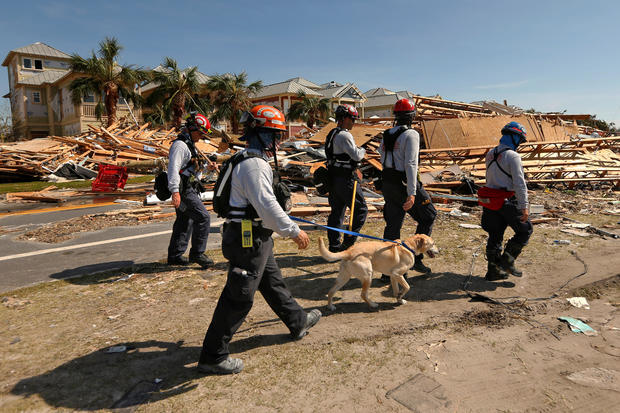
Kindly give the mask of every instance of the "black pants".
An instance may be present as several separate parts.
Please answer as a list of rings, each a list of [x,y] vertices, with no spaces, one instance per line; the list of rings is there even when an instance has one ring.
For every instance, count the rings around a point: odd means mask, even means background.
[[[352,176],[336,175],[332,175],[330,184],[329,201],[331,211],[327,222],[329,226],[337,228],[343,228],[343,222],[345,212],[346,208],[351,206],[353,194],[353,189],[355,180]],[[357,184],[353,216],[352,232],[360,232],[365,222],[368,213],[368,209],[363,194],[362,188],[359,182]],[[328,230],[329,247],[337,247],[341,245],[340,238],[340,232]],[[345,234],[343,244],[349,245],[353,245],[357,237]],[[344,226],[348,230],[348,224]]]
[[[191,236],[192,244],[190,251],[190,256],[196,256],[204,253],[206,248],[210,227],[210,216],[200,198],[199,194],[192,188],[188,188],[181,196],[182,207],[183,211],[178,208],[176,210],[176,219],[173,225],[173,230],[168,249],[168,258],[180,258],[186,250]]]
[[[510,241],[522,247],[527,244],[533,231],[533,226],[529,219],[525,223],[520,221],[523,212],[517,208],[517,201],[513,198],[505,201],[501,209],[496,211],[484,208],[481,220],[481,226],[489,235],[487,246],[487,250],[494,253],[501,252],[502,248],[503,237],[506,229],[509,225],[513,229],[514,235]]]
[[[253,247],[242,249],[240,224],[225,224],[222,240],[222,251],[225,258],[229,260],[228,278],[217,304],[209,327],[206,333],[200,358],[200,363],[214,364],[225,360],[229,355],[229,342],[246,317],[253,305],[255,292],[258,290],[272,309],[289,329],[292,334],[298,333],[305,326],[307,314],[292,296],[285,284],[273,254],[273,242],[270,231],[255,228],[253,232]]]
[[[386,224],[383,238],[391,240],[400,239],[401,235],[401,230],[404,220],[405,214],[409,214],[417,223],[416,234],[420,234],[431,235],[432,229],[437,213],[430,197],[423,187],[420,181],[417,181],[416,194],[414,204],[408,211],[403,210],[403,205],[407,197],[407,189],[401,182],[387,181],[383,181],[382,191],[384,196],[385,203],[383,213]]]

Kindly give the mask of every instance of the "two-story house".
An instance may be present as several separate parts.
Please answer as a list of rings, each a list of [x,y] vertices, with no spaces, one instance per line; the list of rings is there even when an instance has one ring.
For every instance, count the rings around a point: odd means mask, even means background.
[[[73,135],[88,130],[88,124],[100,124],[95,115],[96,96],[87,96],[82,98],[80,104],[73,103],[69,87],[72,81],[80,75],[70,71],[70,55],[43,43],[36,43],[10,51],[2,63],[8,69],[9,93],[3,96],[10,99],[13,123],[18,138],[28,139],[53,135]],[[127,116],[130,109],[121,98],[117,111],[117,117]]]

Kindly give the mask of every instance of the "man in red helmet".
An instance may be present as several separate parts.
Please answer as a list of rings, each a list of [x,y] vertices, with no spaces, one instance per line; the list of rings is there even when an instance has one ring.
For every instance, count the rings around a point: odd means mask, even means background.
[[[383,213],[386,224],[383,238],[392,240],[399,239],[405,215],[409,214],[417,223],[416,234],[431,235],[432,229],[437,212],[428,194],[424,189],[418,177],[419,144],[420,138],[419,133],[410,127],[416,112],[413,102],[407,99],[401,99],[396,102],[393,110],[395,118],[395,126],[385,131],[379,150],[381,154],[382,169],[382,190],[385,201]],[[423,253],[415,256],[414,270],[424,273],[428,273],[432,270],[422,262]],[[389,283],[389,277],[383,274],[382,280]]]
[[[331,130],[326,138],[325,149],[331,190],[328,198],[331,210],[328,220],[328,225],[339,229],[342,225],[346,208],[350,207],[354,196],[353,218],[351,230],[358,233],[363,227],[368,213],[368,209],[360,186],[361,176],[358,169],[359,165],[365,154],[365,150],[356,146],[353,136],[349,131],[353,128],[355,120],[359,117],[357,111],[353,106],[344,104],[337,107],[335,113],[337,127]],[[346,250],[354,244],[357,237],[349,235],[345,235],[341,244],[339,231],[328,230],[329,251],[334,252]],[[353,184],[357,181],[358,185]]]
[[[247,141],[247,149],[236,154],[231,159],[233,166],[222,170],[223,175],[230,170],[230,192],[226,219],[222,234],[222,251],[229,263],[228,278],[220,297],[204,340],[198,367],[199,371],[210,374],[238,374],[244,367],[241,359],[229,357],[229,342],[252,307],[256,290],[260,291],[264,299],[289,329],[291,338],[295,340],[303,338],[322,316],[318,309],[307,312],[298,304],[286,286],[273,254],[273,241],[271,236],[274,231],[283,237],[291,237],[301,250],[309,246],[309,237],[288,216],[283,207],[290,203],[288,192],[279,189],[277,166],[275,176],[268,162],[268,158],[276,153],[282,132],[286,130],[284,115],[272,106],[259,105],[243,115],[240,121],[245,125],[245,134],[241,139]]]
[[[190,262],[196,263],[205,269],[213,265],[213,261],[204,254],[210,229],[210,217],[199,195],[201,190],[200,179],[204,167],[215,168],[214,164],[200,154],[194,145],[210,131],[210,122],[205,116],[199,113],[193,112],[188,117],[184,127],[178,137],[172,144],[169,151],[168,180],[168,188],[172,194],[172,202],[175,208],[176,216],[168,249],[168,256],[167,261],[169,265],[186,265]],[[189,255],[189,260],[183,257],[191,236],[192,244]]]

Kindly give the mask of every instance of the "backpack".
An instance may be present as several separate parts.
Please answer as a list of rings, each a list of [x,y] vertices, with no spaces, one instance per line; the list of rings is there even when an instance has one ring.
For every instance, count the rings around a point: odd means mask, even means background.
[[[155,177],[154,190],[157,198],[164,201],[170,198],[172,194],[168,188],[168,177],[166,171],[162,171]],[[182,134],[180,134],[175,141],[179,140],[185,143],[190,151],[192,157],[188,163],[181,170],[188,168],[196,160],[200,160],[200,157],[194,144],[193,141]],[[184,185],[185,183],[182,175],[178,192],[183,193]]]
[[[227,218],[228,214],[231,209],[229,202],[231,189],[231,175],[234,167],[244,160],[254,157],[262,157],[258,154],[245,151],[241,152],[238,152],[223,163],[213,191],[213,210],[217,215],[218,217]]]

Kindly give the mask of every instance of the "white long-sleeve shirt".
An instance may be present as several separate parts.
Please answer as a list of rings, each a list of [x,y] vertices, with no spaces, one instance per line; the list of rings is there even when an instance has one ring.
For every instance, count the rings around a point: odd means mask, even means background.
[[[279,204],[273,191],[273,172],[264,153],[262,157],[251,157],[241,162],[234,167],[231,176],[231,190],[229,202],[230,206],[242,208],[252,204],[261,219],[263,227],[273,230],[282,236],[294,238],[299,235],[300,230],[297,224],[291,220]],[[245,151],[257,153],[262,152],[252,149],[245,149]]]
[[[333,154],[336,155],[344,153],[351,157],[351,159],[358,162],[362,160],[365,156],[365,149],[357,147],[354,139],[352,135],[349,131],[345,129],[341,129],[338,133],[336,133],[332,140]]]
[[[420,137],[417,131],[413,129],[408,129],[399,135],[394,144],[393,152],[386,152],[383,139],[379,148],[381,156],[381,163],[387,167],[396,169],[398,171],[405,171],[407,179],[407,196],[416,196],[419,148]],[[395,126],[389,130],[389,133],[395,133],[400,126]]]
[[[175,140],[172,144],[169,151],[169,161],[167,173],[168,179],[168,188],[172,193],[179,192],[180,179],[180,169],[188,164],[192,157],[191,151],[186,143],[180,140]],[[183,173],[183,175],[187,176],[198,173],[194,170],[194,165],[190,165]]]

